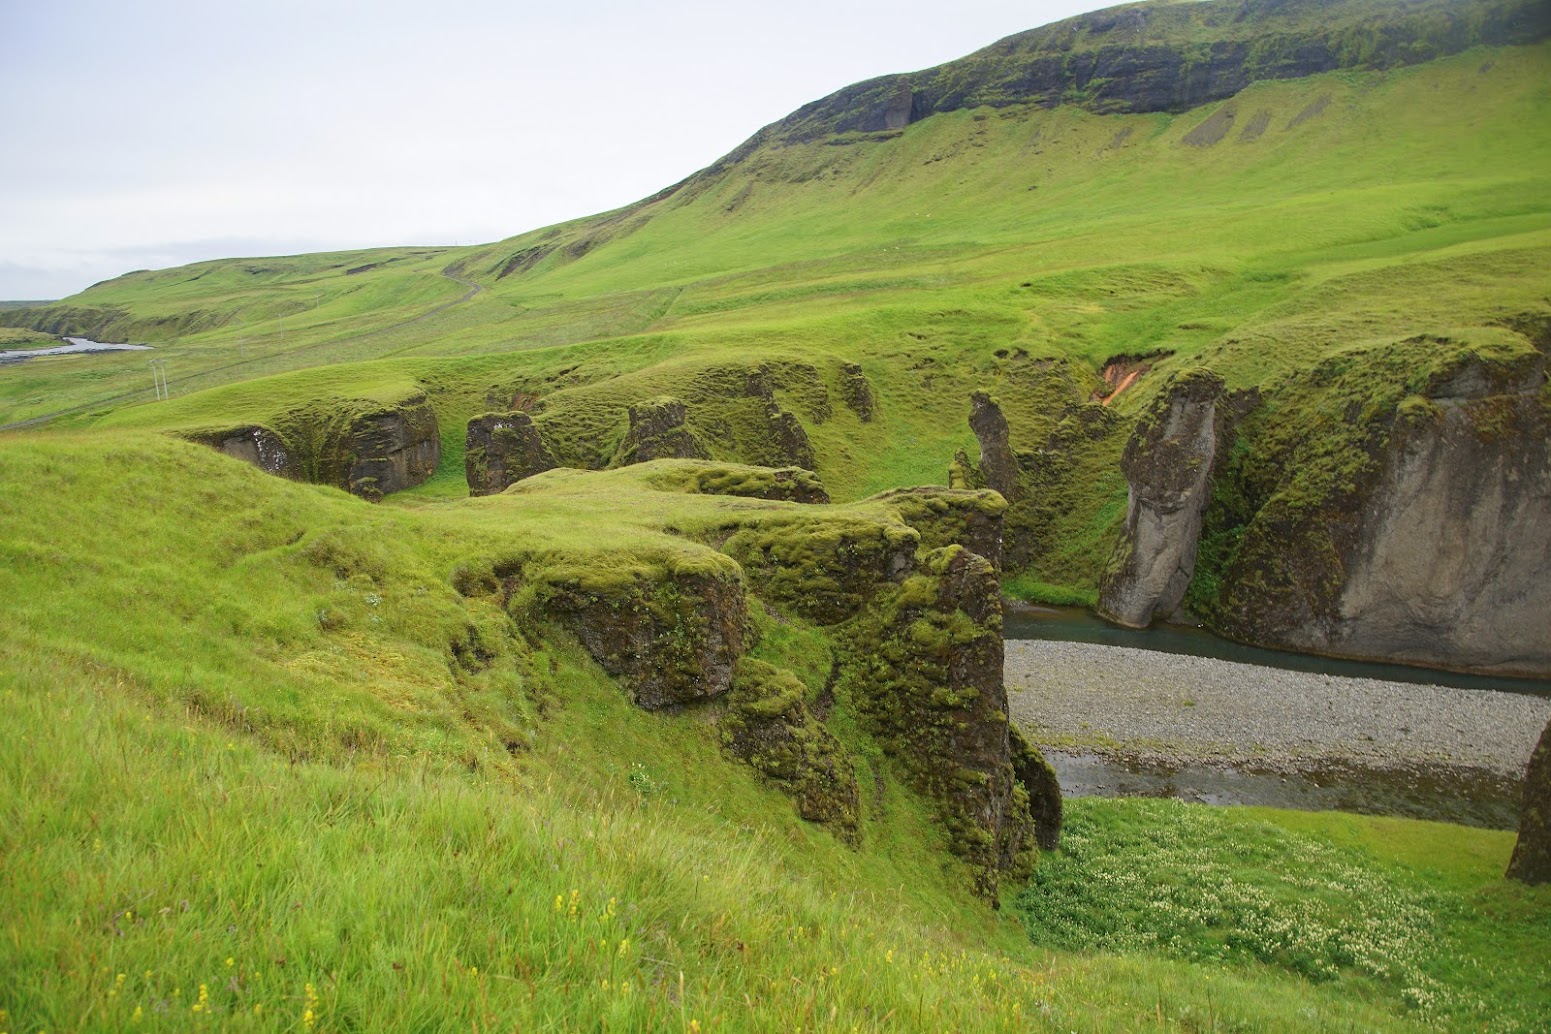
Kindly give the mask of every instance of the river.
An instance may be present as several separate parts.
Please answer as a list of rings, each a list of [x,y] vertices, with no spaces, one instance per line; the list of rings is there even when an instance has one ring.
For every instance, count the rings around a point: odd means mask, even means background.
[[[1142,632],[1114,628],[1079,610],[1009,607],[1006,620],[1010,712],[1050,760],[1068,796],[1154,796],[1217,804],[1238,804],[1404,816],[1507,829],[1516,826],[1522,767],[1551,712],[1551,683],[1456,674],[1404,666],[1342,661],[1240,646],[1190,627],[1168,626]]]
[[[10,350],[0,351],[0,364],[15,363],[39,357],[119,351],[152,350],[152,346],[140,344],[120,343],[103,343],[80,337],[65,337],[66,345],[45,348]]]

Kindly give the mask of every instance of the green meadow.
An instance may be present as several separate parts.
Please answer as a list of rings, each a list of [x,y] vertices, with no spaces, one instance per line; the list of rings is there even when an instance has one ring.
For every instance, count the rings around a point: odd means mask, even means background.
[[[0,590],[7,602],[0,687],[8,747],[0,756],[3,1016],[9,1030],[463,1028],[1116,1030],[1533,1029],[1550,1005],[1544,944],[1551,894],[1501,881],[1513,835],[1420,822],[1122,801],[1072,801],[1064,847],[1041,858],[1030,887],[987,909],[890,762],[856,730],[841,730],[869,766],[860,847],[798,819],[788,799],[724,756],[704,715],[643,713],[557,628],[511,625],[496,602],[454,590],[458,565],[486,550],[584,550],[575,514],[612,498],[621,511],[612,533],[695,516],[697,499],[626,476],[529,513],[518,494],[414,508],[374,507],[335,490],[286,483],[193,445],[152,437],[51,434],[0,453]],[[790,619],[766,626],[756,654],[822,680],[825,633]],[[457,644],[474,640],[500,662],[471,666]]]
[[[1,367],[0,521],[0,1030],[821,1030],[1538,1031],[1551,1015],[1551,890],[1504,882],[1512,833],[1361,816],[1096,799],[1068,801],[1065,840],[993,908],[974,896],[927,804],[860,724],[833,729],[860,767],[862,833],[854,846],[799,818],[790,800],[724,753],[711,710],[639,711],[568,631],[458,587],[497,557],[586,577],[726,562],[715,537],[730,513],[778,522],[795,504],[695,494],[666,467],[552,471],[496,497],[466,498],[466,421],[522,396],[543,400],[534,421],[573,466],[604,467],[628,428],[628,406],[667,394],[714,406],[720,370],[766,364],[835,387],[843,364],[859,364],[876,400],[870,421],[841,406],[818,422],[814,390],[783,385],[776,400],[803,418],[834,513],[874,519],[882,490],[946,482],[956,449],[979,454],[967,421],[971,391],[996,395],[1021,453],[1068,439],[1072,412],[1102,394],[1106,363],[1145,356],[1153,368],[1109,401],[1103,432],[1069,456],[1043,516],[1051,538],[1003,584],[1011,595],[1090,604],[1127,499],[1117,460],[1130,426],[1171,372],[1206,365],[1236,389],[1259,388],[1318,432],[1345,412],[1289,387],[1321,363],[1427,370],[1464,352],[1518,357],[1551,331],[1551,45],[1473,49],[1426,65],[1255,83],[1235,97],[1174,115],[990,105],[935,115],[896,132],[756,140],[733,161],[633,206],[473,248],[418,247],[222,261],[127,274],[44,308],[0,309],[0,348],[38,347],[54,332],[153,344],[158,351],[47,358]],[[443,457],[432,479],[373,506],[336,489],[276,479],[182,437],[315,413],[376,409],[423,393],[438,414]],[[817,693],[840,646],[833,631],[774,610],[755,612],[756,658],[791,670]],[[146,356],[165,360],[172,398],[156,402]],[[744,461],[737,427],[713,458]]]

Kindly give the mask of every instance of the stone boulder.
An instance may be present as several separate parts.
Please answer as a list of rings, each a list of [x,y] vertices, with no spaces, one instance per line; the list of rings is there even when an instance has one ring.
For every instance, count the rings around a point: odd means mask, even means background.
[[[1121,466],[1128,482],[1128,507],[1123,531],[1101,581],[1098,611],[1103,618],[1127,627],[1145,628],[1157,617],[1167,616],[1180,604],[1193,576],[1203,516],[1210,499],[1210,477],[1217,448],[1217,403],[1225,385],[1217,374],[1199,368],[1173,377],[1142,417],[1124,451]]]
[[[1532,885],[1551,883],[1551,722],[1542,733],[1528,766],[1523,789],[1519,834],[1507,871],[1507,877]]]
[[[471,497],[498,494],[511,484],[558,466],[531,418],[525,411],[500,414],[488,414],[470,419],[466,433],[466,478]]]

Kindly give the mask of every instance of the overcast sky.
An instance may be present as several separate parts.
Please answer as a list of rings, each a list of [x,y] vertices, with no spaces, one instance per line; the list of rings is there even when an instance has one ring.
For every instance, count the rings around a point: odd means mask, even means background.
[[[796,0],[743,5],[729,0],[430,2],[318,0],[0,0],[0,299],[55,299],[131,269],[165,267],[202,259],[405,244],[479,243],[629,203],[683,178],[802,104],[864,78],[934,66],[1019,31],[1104,5],[1100,0]]]

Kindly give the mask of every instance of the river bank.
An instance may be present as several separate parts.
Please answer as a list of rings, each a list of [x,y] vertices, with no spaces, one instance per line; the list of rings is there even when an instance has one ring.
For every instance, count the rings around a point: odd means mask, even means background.
[[[1551,699],[1530,695],[1284,670],[1202,657],[1072,642],[1008,640],[1006,678],[1012,719],[1048,754],[1068,794],[1177,796],[1216,803],[1258,803],[1411,815],[1500,826],[1511,824],[1523,769],[1551,712]]]

